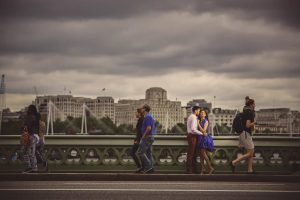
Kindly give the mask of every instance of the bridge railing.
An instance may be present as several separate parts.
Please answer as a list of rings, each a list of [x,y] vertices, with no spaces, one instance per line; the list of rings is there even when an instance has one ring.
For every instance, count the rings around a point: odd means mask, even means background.
[[[49,164],[49,171],[86,171],[109,172],[134,170],[135,168],[130,152],[134,136],[132,135],[104,135],[100,136],[82,135],[76,135],[72,136],[66,135],[54,135],[46,137],[45,154]],[[300,165],[300,138],[278,137],[254,137],[255,148],[254,167],[256,171],[271,171],[290,172]],[[186,154],[187,144],[185,136],[170,136],[156,135],[153,147],[153,154],[156,170],[168,173],[185,173],[185,168]],[[214,139],[216,150],[210,154],[211,159],[217,171],[222,172],[229,172],[230,168],[228,164],[230,161],[243,153],[243,149],[238,148],[238,137],[234,136],[215,136]],[[0,171],[21,171],[23,167],[22,162],[18,155],[20,154],[19,136],[6,136],[2,135],[0,138]],[[246,163],[243,162],[237,168],[238,171],[246,171]]]

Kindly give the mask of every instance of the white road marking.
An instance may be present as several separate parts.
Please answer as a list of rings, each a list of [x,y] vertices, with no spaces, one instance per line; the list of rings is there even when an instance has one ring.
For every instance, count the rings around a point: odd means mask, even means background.
[[[82,182],[69,182],[65,183],[62,184],[66,185],[136,185],[137,183],[138,182],[126,182],[122,183],[106,182],[86,182],[88,183]],[[253,186],[283,186],[287,184],[278,184],[260,183],[218,183],[218,185],[234,185]],[[181,182],[175,183],[171,183],[159,182],[160,184],[167,185],[209,185],[204,182],[201,183],[194,182],[186,183],[179,183]],[[139,186],[140,185],[156,185],[159,183],[149,183],[143,182],[145,183],[138,183]]]
[[[14,189],[9,188],[5,189],[0,189],[0,191],[112,191],[119,192],[117,191],[124,192],[122,191],[129,192],[236,192],[265,193],[300,193],[300,191],[288,190],[197,190],[191,189],[193,190],[175,189],[110,189],[112,188],[104,189],[76,189],[72,188],[68,189],[56,188],[42,188],[38,189],[38,188],[33,189],[21,188],[16,188]]]

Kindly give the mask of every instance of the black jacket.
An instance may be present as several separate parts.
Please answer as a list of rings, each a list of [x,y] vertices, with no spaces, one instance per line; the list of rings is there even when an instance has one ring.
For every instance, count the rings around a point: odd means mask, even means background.
[[[24,126],[26,126],[28,130],[29,134],[39,134],[39,120],[34,115],[30,115],[26,117],[25,120]]]
[[[143,133],[142,132],[142,126],[144,118],[145,117],[140,117],[137,122],[136,127],[136,136],[135,141],[138,141],[138,143],[141,139]]]

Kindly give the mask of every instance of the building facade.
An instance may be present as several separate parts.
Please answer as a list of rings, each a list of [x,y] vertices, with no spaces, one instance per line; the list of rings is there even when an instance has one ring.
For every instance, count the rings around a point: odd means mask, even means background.
[[[167,99],[167,91],[161,88],[157,87],[153,87],[146,90],[145,99],[135,100],[119,100],[117,104],[115,105],[116,109],[116,125],[125,124],[130,124],[135,125],[137,121],[135,117],[135,113],[137,108],[141,108],[144,104],[148,104],[151,108],[150,112],[155,120],[162,126],[163,132],[168,132],[168,129],[172,129],[176,124],[180,123],[184,123],[184,115],[183,111],[181,107],[181,101],[171,101]]]
[[[256,112],[256,121],[257,123],[256,128],[256,132],[259,133],[299,133],[300,118],[300,114],[299,111],[292,111],[288,108],[272,108],[270,109],[260,109],[260,110]]]
[[[231,127],[233,122],[234,118],[238,111],[237,110],[223,109],[219,108],[215,108],[212,110],[212,114],[210,118],[211,123],[221,125],[225,125],[229,127]]]
[[[39,112],[43,115],[47,115],[49,109],[51,108],[55,120],[56,119],[65,120],[68,116],[76,118],[82,117],[83,113],[83,105],[84,105],[89,114],[97,118],[108,117],[113,121],[115,121],[115,105],[113,97],[97,97],[96,99],[79,97],[74,97],[71,95],[56,95],[54,96],[38,96],[34,103],[39,108]],[[53,106],[48,106],[51,105]]]
[[[187,105],[188,108],[191,108],[194,106],[198,106],[202,109],[204,109],[207,113],[207,114],[211,113],[212,107],[212,103],[207,102],[205,99],[193,99],[193,100],[188,102]],[[191,114],[191,110],[192,109],[189,109],[190,111],[188,114],[187,112],[188,115]]]
[[[200,108],[205,110],[207,114],[207,115],[211,115],[210,114],[212,110],[212,103],[208,103],[205,99],[193,99],[193,100],[188,102],[186,107],[183,107],[183,112],[185,113],[184,117],[185,115],[185,121],[186,121],[188,117],[189,117],[192,112],[192,107],[197,106],[201,107]]]

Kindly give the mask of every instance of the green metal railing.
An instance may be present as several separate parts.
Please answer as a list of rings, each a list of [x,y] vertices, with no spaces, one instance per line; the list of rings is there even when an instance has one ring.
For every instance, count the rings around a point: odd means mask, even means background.
[[[106,172],[134,170],[135,168],[133,161],[130,156],[130,152],[134,136],[130,135],[106,135],[102,136],[80,135],[71,136],[67,135],[55,135],[53,136],[46,136],[45,154],[49,164],[49,171],[89,171]],[[255,148],[254,167],[256,171],[271,171],[290,172],[300,164],[300,138],[276,137],[254,137]],[[168,136],[156,135],[153,147],[153,154],[155,165],[155,170],[168,173],[185,173],[185,165],[187,144],[185,136]],[[229,161],[235,158],[243,153],[243,149],[238,149],[238,137],[231,136],[224,137],[218,136],[214,138],[216,150],[210,156],[216,170],[220,172],[230,172]],[[21,171],[23,167],[21,159],[17,156],[20,150],[19,140],[19,136],[3,136],[0,136],[0,171]],[[239,171],[246,171],[245,162],[240,164],[237,169]]]

